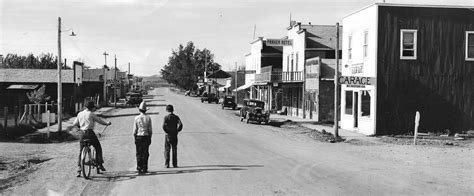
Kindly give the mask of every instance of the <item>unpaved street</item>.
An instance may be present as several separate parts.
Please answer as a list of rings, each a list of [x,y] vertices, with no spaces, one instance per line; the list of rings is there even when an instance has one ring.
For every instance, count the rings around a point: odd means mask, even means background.
[[[315,141],[302,134],[296,134],[289,130],[277,127],[242,123],[233,111],[220,109],[220,105],[201,103],[198,98],[188,97],[174,93],[166,89],[157,89],[151,93],[155,96],[147,100],[151,109],[147,112],[152,116],[154,132],[150,149],[149,175],[137,175],[135,168],[135,148],[131,129],[134,116],[138,113],[136,108],[119,109],[107,119],[113,123],[101,141],[104,151],[106,172],[102,175],[96,175],[90,180],[75,177],[78,148],[77,142],[44,145],[42,154],[52,159],[41,164],[40,168],[31,175],[26,182],[8,190],[3,194],[10,195],[44,195],[49,194],[82,195],[474,195],[474,152],[472,148],[386,145],[357,145],[346,143],[323,143]],[[164,138],[161,126],[165,111],[163,107],[167,104],[173,104],[184,125],[184,129],[179,136],[178,151],[179,168],[164,168],[163,146]]]

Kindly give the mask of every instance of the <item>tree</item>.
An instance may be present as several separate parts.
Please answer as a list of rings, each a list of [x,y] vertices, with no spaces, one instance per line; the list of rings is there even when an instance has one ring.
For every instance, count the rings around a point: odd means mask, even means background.
[[[26,94],[28,98],[31,102],[33,102],[37,104],[44,103],[44,102],[49,100],[51,98],[45,92],[45,87],[44,83],[39,89],[31,91],[32,92],[27,92]]]
[[[189,89],[194,89],[198,80],[198,77],[203,77],[204,75],[205,67],[207,67],[207,71],[208,75],[213,72],[220,69],[221,67],[219,64],[214,62],[214,55],[207,49],[200,50],[195,48],[194,44],[190,40],[185,48],[181,43],[177,49],[172,51],[172,55],[169,57],[168,62],[161,70],[162,77],[167,81],[178,86],[182,88]]]
[[[0,68],[6,68],[27,69],[57,69],[57,60],[53,54],[49,53],[44,54],[44,53],[37,56],[32,55],[34,54],[29,54],[25,56],[14,54],[7,54],[4,59],[2,66]],[[66,67],[65,69],[70,69],[70,67]]]

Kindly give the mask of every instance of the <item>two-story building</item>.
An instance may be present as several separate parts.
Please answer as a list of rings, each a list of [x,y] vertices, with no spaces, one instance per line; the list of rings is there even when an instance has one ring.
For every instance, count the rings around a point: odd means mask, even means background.
[[[303,98],[305,93],[304,83],[305,79],[304,74],[306,60],[316,57],[319,57],[323,59],[335,59],[336,33],[336,29],[335,25],[322,25],[302,24],[293,21],[287,29],[289,33],[283,39],[292,40],[292,45],[288,46],[283,46],[282,69],[283,70],[282,77],[283,100],[282,104],[288,115],[297,117],[306,118],[306,111],[303,110],[305,101]],[[342,27],[340,27],[340,32],[342,32]]]
[[[248,66],[255,69],[255,76],[253,84],[253,89],[250,98],[257,99],[265,102],[265,109],[275,111],[280,110],[282,106],[281,91],[282,91],[280,83],[281,83],[282,63],[282,46],[276,46],[268,45],[266,40],[262,37],[260,37],[249,44],[251,44],[251,52],[246,59],[249,59]]]
[[[341,117],[340,124],[342,128],[357,131],[368,135],[395,134],[406,133],[414,129],[415,112],[419,111],[421,115],[419,126],[420,131],[442,131],[446,129],[457,131],[472,129],[474,125],[474,7],[425,5],[411,5],[380,3],[376,3],[343,17],[344,30],[343,35],[342,77],[338,79],[341,84]]]

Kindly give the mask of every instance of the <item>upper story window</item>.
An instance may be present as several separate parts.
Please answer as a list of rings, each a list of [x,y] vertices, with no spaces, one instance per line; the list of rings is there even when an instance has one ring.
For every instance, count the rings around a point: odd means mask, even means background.
[[[297,56],[299,56],[297,51],[296,56],[295,69],[295,71],[298,71],[298,61],[299,57]]]
[[[466,31],[466,60],[473,61],[474,61],[474,31]]]
[[[349,36],[348,39],[348,59],[351,60],[352,58],[352,36]]]
[[[365,31],[364,34],[364,39],[363,52],[363,56],[365,59],[368,55],[368,31]]]
[[[416,59],[417,57],[417,30],[402,29],[401,31],[400,46],[400,59]]]

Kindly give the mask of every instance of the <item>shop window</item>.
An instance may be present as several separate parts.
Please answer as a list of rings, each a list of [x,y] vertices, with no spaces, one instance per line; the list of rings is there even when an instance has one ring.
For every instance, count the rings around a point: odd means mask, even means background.
[[[416,59],[417,53],[417,30],[409,30],[403,29],[401,30],[401,34],[400,45],[401,43],[400,52],[400,58],[403,59]]]
[[[345,114],[350,115],[354,114],[353,113],[353,91],[345,91]]]
[[[466,34],[466,60],[474,61],[474,31],[467,31]]]
[[[371,103],[371,98],[370,91],[361,91],[361,116],[364,117],[369,117],[370,119],[370,115],[371,107],[370,109]]]

